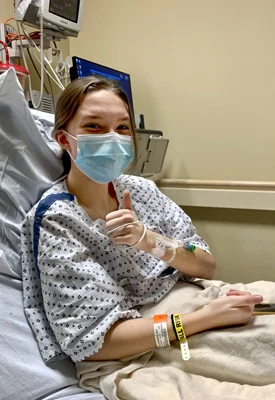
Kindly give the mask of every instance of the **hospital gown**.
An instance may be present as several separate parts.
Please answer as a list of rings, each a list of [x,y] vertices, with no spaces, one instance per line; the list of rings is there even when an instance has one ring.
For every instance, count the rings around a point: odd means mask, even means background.
[[[25,311],[30,324],[34,331],[44,360],[48,361],[66,355],[76,362],[83,360],[99,351],[103,344],[105,334],[117,320],[141,317],[138,310],[141,305],[159,302],[179,279],[189,279],[180,272],[168,266],[165,262],[137,249],[113,244],[105,228],[106,222],[100,219],[92,220],[78,203],[76,197],[68,192],[65,180],[55,185],[44,194],[39,202],[27,215],[22,227],[22,263]],[[189,217],[174,203],[159,191],[153,182],[139,177],[122,175],[112,183],[121,209],[124,189],[130,191],[134,210],[139,220],[151,230],[170,238],[181,240],[192,237],[191,243],[209,253],[208,245],[197,235]]]

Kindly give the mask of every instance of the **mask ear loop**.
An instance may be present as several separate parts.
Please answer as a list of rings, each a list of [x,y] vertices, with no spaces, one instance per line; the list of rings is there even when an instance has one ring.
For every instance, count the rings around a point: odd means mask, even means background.
[[[62,133],[63,131],[65,135],[68,135],[75,140],[78,141],[78,139],[67,132],[68,131],[62,130]],[[72,160],[75,161],[70,152],[66,149],[65,149],[69,155]]]
[[[67,135],[68,135],[72,138],[77,141],[77,138],[67,132],[68,131],[62,130],[62,132],[63,132]]]

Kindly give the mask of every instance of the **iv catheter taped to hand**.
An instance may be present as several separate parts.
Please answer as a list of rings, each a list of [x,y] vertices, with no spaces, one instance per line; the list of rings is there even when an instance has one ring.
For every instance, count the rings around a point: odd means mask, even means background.
[[[186,250],[193,251],[196,249],[196,246],[191,244],[190,242],[193,238],[193,237],[182,240],[184,241],[179,241],[175,240],[171,241],[168,240],[164,237],[160,235],[159,234],[156,238],[155,246],[150,253],[152,255],[157,258],[161,258],[166,254],[166,250],[168,249],[172,249],[172,255],[168,261],[167,259],[168,264],[172,262],[174,259],[176,255],[176,250],[181,247],[185,248]]]

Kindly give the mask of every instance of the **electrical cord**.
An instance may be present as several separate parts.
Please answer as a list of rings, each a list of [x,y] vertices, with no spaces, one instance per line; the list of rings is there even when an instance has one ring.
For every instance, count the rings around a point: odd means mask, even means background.
[[[0,39],[0,43],[3,47],[4,52],[5,50],[6,60],[6,64],[10,63],[9,62],[9,54],[8,49],[6,43],[1,40]]]
[[[56,66],[55,71],[56,73],[59,77],[61,81],[65,80],[65,86],[67,86],[67,81],[70,76],[70,65],[68,62],[64,61],[65,62],[61,62]]]
[[[65,80],[65,86],[67,86],[67,82],[69,77],[70,77],[70,69],[71,65],[67,62],[65,62],[67,61],[63,62],[61,66],[59,65],[56,66],[55,70],[57,74],[61,80]],[[56,50],[58,48],[56,42],[57,41],[53,41],[53,43]]]
[[[7,23],[8,22],[15,19],[13,18],[15,17],[10,17],[12,18],[8,18],[4,23],[5,26]]]
[[[13,25],[7,22],[15,19],[13,17],[6,20],[3,25],[4,25],[5,32],[6,44],[8,47],[14,40],[18,40],[19,39],[19,35]],[[30,32],[29,35],[32,39],[34,37],[32,36],[36,36],[39,34],[40,36],[40,32],[38,31],[33,31],[35,32]],[[27,38],[23,35],[22,34],[22,39],[26,39]],[[3,46],[0,50],[1,51],[5,50],[4,49]],[[7,27],[10,28],[10,31],[7,30]]]
[[[12,39],[8,39],[10,38],[8,36],[6,32],[5,36],[7,40],[7,41],[6,45],[8,46],[12,41]],[[13,30],[14,30],[14,27],[12,25],[5,23],[4,24],[4,30],[6,26],[7,26]],[[3,52],[4,48],[3,46],[0,50],[1,52],[2,50]]]
[[[29,58],[39,78],[40,80],[41,78],[41,76],[34,62],[31,54],[29,48],[26,48]],[[44,88],[47,94],[49,94],[49,91],[46,86],[44,82]]]
[[[48,81],[50,88],[52,99],[53,107],[55,113],[55,101],[54,96],[53,89],[50,77],[49,78],[49,74],[47,74]],[[45,64],[45,70],[47,70],[47,66]]]
[[[49,61],[45,56],[43,52],[43,54],[44,62],[46,63],[52,72],[56,79],[54,79],[52,75],[44,68],[45,71],[57,86],[62,90],[64,90],[64,86],[61,81],[59,77],[54,70]],[[36,44],[33,40],[29,35],[25,29],[23,24],[21,22],[21,27],[26,37],[30,44],[31,45],[36,48],[36,49],[40,54],[40,49],[38,48]],[[41,62],[35,53],[34,55],[39,63],[41,64]],[[45,67],[45,65],[42,66]]]
[[[36,110],[40,107],[42,100],[43,96],[44,78],[44,42],[43,21],[43,10],[44,0],[41,0],[40,7],[40,54],[41,72],[40,93],[39,99],[38,103],[35,103],[32,91],[31,79],[29,74],[28,78],[29,84],[29,89],[32,105]],[[22,56],[25,68],[29,71],[23,47],[22,38],[20,31],[19,23],[17,21],[17,26],[19,37],[21,49]]]
[[[45,61],[47,64],[47,66],[49,66],[56,76],[58,78],[59,82],[53,78],[51,74],[49,72],[45,67],[44,65],[44,70],[46,73],[57,86],[62,90],[64,90],[64,87],[57,75],[55,73],[48,60],[45,59]],[[39,57],[35,54],[34,55],[35,57],[40,64],[40,60]]]

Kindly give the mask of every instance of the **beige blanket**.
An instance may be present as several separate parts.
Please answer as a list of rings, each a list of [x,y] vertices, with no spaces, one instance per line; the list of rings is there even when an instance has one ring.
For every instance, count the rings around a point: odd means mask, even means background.
[[[275,315],[255,316],[248,326],[214,330],[195,335],[188,339],[191,356],[189,361],[182,361],[179,346],[176,341],[170,348],[159,349],[134,357],[117,361],[99,362],[81,362],[76,365],[77,373],[81,387],[91,391],[101,391],[108,400],[196,400],[235,399],[246,400],[275,400]],[[240,284],[231,285],[218,281],[195,280],[194,284],[178,283],[175,287],[162,301],[155,305],[142,307],[141,312],[144,317],[152,316],[156,313],[188,312],[202,307],[218,296],[224,294],[232,287],[256,293],[263,294],[265,302],[275,302],[275,283],[261,281],[246,285]]]

